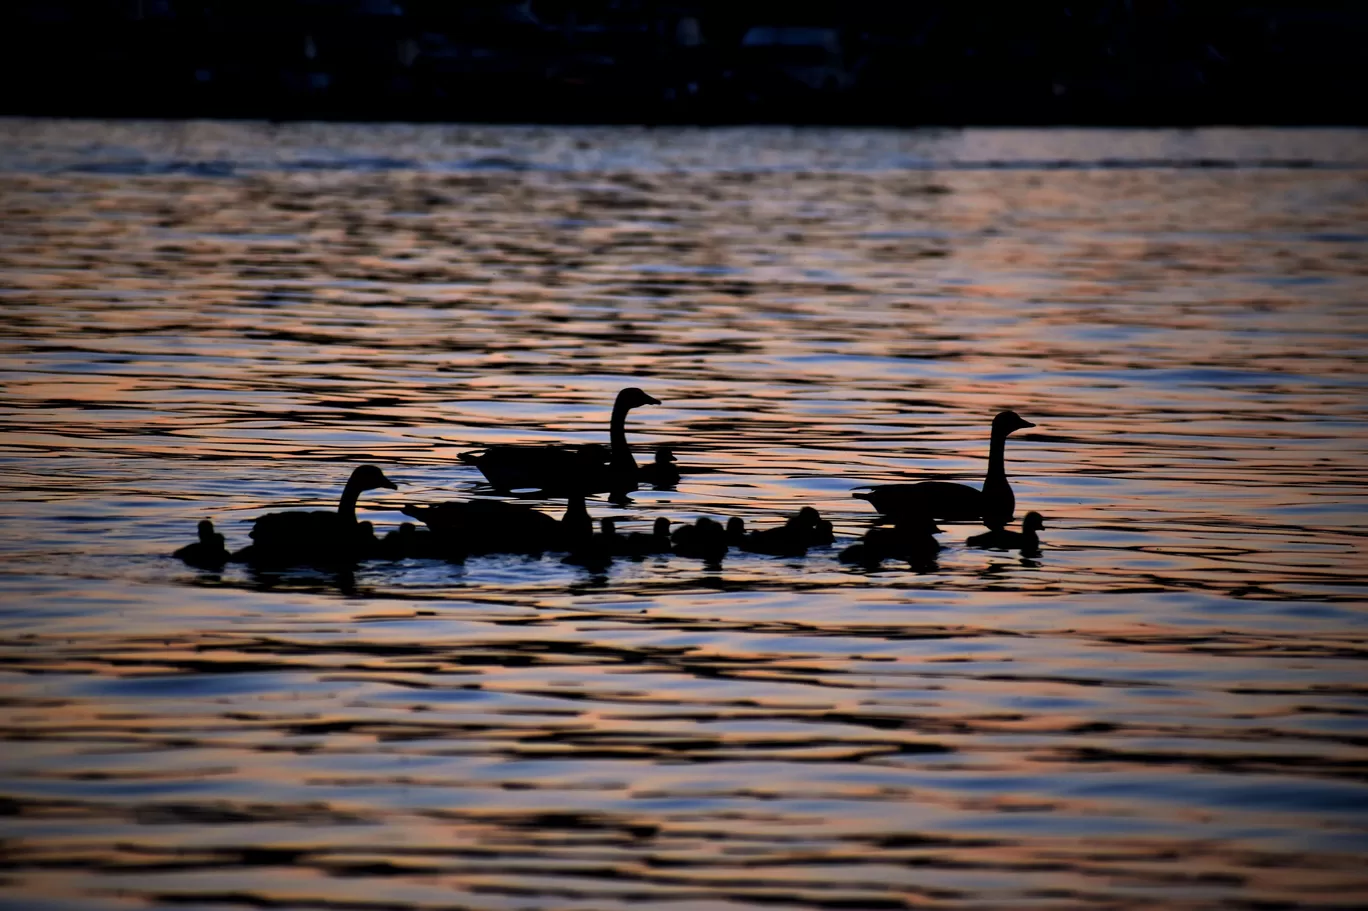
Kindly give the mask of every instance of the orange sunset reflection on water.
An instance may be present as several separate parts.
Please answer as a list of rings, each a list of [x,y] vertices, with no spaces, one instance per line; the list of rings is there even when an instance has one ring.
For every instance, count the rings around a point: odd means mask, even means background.
[[[1361,131],[898,131],[92,123],[0,120],[0,484],[0,862],[5,908],[596,909],[628,908],[1165,908],[1346,907],[1368,902],[1366,440],[1368,135]],[[663,403],[633,411],[627,429],[639,461],[668,444],[688,472],[675,490],[640,489],[626,506],[591,499],[590,513],[645,531],[655,518],[740,517],[760,529],[809,504],[835,523],[838,543],[798,559],[732,553],[719,568],[677,556],[618,561],[602,572],[522,556],[368,562],[349,575],[196,571],[169,557],[207,516],[238,548],[255,516],[274,508],[331,506],[353,464],[374,461],[401,487],[367,493],[360,511],[381,530],[402,522],[401,505],[479,495],[481,477],[456,454],[501,442],[605,442],[614,393],[638,385]],[[991,415],[1009,407],[1036,423],[1006,446],[1018,510],[1046,516],[1040,556],[967,548],[972,525],[945,523],[935,567],[851,568],[835,560],[874,515],[852,488],[908,478],[983,479]]]

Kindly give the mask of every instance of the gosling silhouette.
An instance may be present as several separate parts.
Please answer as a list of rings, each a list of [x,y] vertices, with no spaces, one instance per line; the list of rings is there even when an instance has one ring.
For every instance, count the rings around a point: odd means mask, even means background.
[[[1020,550],[1024,553],[1038,552],[1040,543],[1037,532],[1044,529],[1043,518],[1040,513],[1032,511],[1025,514],[1022,523],[1022,531],[1016,532],[1000,528],[967,538],[966,543],[970,547],[1007,550]]]
[[[669,447],[661,446],[656,449],[653,462],[639,466],[637,474],[639,483],[649,484],[657,488],[672,488],[677,485],[681,477],[681,473],[676,464],[677,460],[672,451]]]
[[[234,554],[232,560],[262,566],[316,565],[325,566],[349,563],[372,555],[379,549],[371,524],[356,520],[356,504],[361,492],[374,489],[398,489],[375,465],[361,465],[354,470],[346,483],[336,511],[292,511],[269,513],[257,519],[250,534],[253,543]]]
[[[636,387],[628,387],[618,392],[610,422],[610,449],[605,453],[600,446],[590,459],[581,454],[588,448],[557,445],[535,446],[503,445],[459,454],[462,461],[476,466],[495,490],[537,489],[548,495],[567,492],[629,492],[637,487],[639,470],[626,441],[625,424],[627,415],[632,409],[645,405],[659,405],[660,401]]]
[[[829,544],[834,540],[831,523],[821,519],[820,515],[813,507],[804,507],[796,514],[788,518],[782,526],[749,533],[745,531],[744,521],[739,517],[729,519],[726,528],[728,542],[742,551],[775,556],[789,557],[804,556],[811,547]]]
[[[933,561],[941,546],[934,536],[942,531],[932,520],[924,516],[904,516],[892,527],[876,527],[869,530],[859,543],[846,547],[838,556],[839,562],[874,567],[886,559],[903,559],[915,565]]]
[[[664,517],[658,517],[653,524],[653,529],[651,533],[635,532],[623,534],[616,531],[615,519],[607,518],[601,520],[601,527],[605,535],[610,535],[613,555],[635,558],[672,552],[670,533],[670,520]]]
[[[1014,517],[1015,498],[1005,471],[1005,445],[1007,437],[1014,431],[1037,426],[1011,411],[998,413],[992,422],[988,471],[981,490],[959,483],[939,481],[880,485],[866,491],[856,491],[852,496],[870,501],[877,511],[893,518],[919,514],[931,519],[945,521],[980,520],[991,529],[1000,529]]]
[[[592,524],[590,524],[591,534],[579,534],[567,541],[568,554],[560,560],[564,564],[577,565],[593,570],[603,570],[612,564],[614,556],[620,556],[625,544],[625,537],[617,533],[614,518],[604,518],[600,520],[601,531],[597,534],[592,534]]]
[[[729,548],[728,535],[723,526],[714,520],[706,517],[700,517],[691,525],[683,525],[670,533],[673,552],[681,556],[699,558],[709,562],[720,562],[725,556]]]
[[[412,522],[404,522],[398,528],[391,531],[381,540],[376,554],[383,558],[394,560],[406,558],[425,558],[446,559],[458,562],[464,559],[466,555],[464,549],[450,546],[452,542],[428,529],[418,529]]]
[[[232,557],[225,547],[225,540],[223,535],[215,531],[211,520],[205,519],[199,522],[197,528],[198,540],[175,551],[173,555],[189,565],[200,569],[213,570],[221,569]]]

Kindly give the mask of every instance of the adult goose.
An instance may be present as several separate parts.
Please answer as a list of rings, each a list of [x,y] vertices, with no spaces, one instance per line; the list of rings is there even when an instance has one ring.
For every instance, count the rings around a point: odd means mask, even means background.
[[[496,490],[538,489],[550,494],[561,492],[626,492],[637,489],[638,467],[627,444],[625,430],[626,417],[632,409],[645,405],[659,405],[660,401],[636,387],[629,387],[618,392],[610,423],[610,450],[605,454],[599,446],[596,451],[586,447],[501,445],[459,454],[462,461],[476,466]]]
[[[1044,529],[1043,518],[1039,512],[1031,511],[1023,517],[1021,532],[1016,532],[1000,528],[967,538],[966,544],[971,547],[1010,550],[1019,549],[1024,553],[1039,552],[1038,531]]]
[[[941,546],[934,536],[942,531],[929,517],[908,515],[902,518],[892,527],[876,527],[869,530],[863,537],[861,541],[842,550],[838,558],[843,563],[875,567],[886,558],[903,559],[915,565],[923,565],[933,562]]]
[[[250,534],[253,543],[233,555],[233,561],[272,566],[309,565],[333,565],[352,562],[374,554],[377,544],[370,522],[357,522],[356,504],[361,492],[378,488],[398,489],[377,466],[363,464],[354,470],[346,483],[336,511],[293,511],[269,513],[257,519]]]
[[[526,505],[488,499],[452,501],[430,505],[405,505],[401,512],[423,523],[438,540],[443,554],[449,557],[503,553],[532,555],[562,548],[571,527],[582,535],[592,530],[582,496],[573,499],[567,514],[569,525]],[[585,523],[575,522],[581,512]],[[580,524],[589,524],[587,532],[580,528]]]
[[[991,529],[1000,529],[1013,518],[1015,499],[1005,471],[1005,445],[1007,437],[1016,430],[1037,426],[1011,411],[1005,411],[997,414],[992,423],[988,469],[982,490],[964,484],[941,481],[880,485],[864,491],[856,491],[852,496],[870,501],[877,511],[893,518],[908,515],[921,515],[934,520],[952,521],[963,520],[980,520]]]

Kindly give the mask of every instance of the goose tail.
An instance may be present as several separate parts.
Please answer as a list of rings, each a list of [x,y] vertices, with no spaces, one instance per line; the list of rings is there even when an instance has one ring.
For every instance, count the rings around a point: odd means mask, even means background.
[[[474,450],[460,453],[458,457],[462,462],[476,466],[488,450]]]
[[[869,501],[872,501],[875,492],[871,489],[860,489],[852,492],[852,497]]]

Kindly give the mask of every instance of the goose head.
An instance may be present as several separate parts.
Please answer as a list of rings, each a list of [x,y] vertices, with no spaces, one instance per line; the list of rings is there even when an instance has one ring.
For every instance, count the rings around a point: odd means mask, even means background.
[[[670,533],[670,519],[663,517],[658,517],[655,521],[653,527],[653,534],[659,538],[668,538]]]
[[[624,410],[628,410],[645,405],[660,405],[661,401],[653,397],[636,387],[629,387],[620,391],[617,397],[615,408]]]
[[[615,537],[617,533],[616,528],[616,519],[609,517],[605,517],[600,520],[600,534],[606,537]]]
[[[992,423],[992,432],[994,436],[1000,436],[1004,437],[1016,430],[1035,427],[1036,425],[1022,418],[1014,411],[1008,410],[997,414]]]
[[[673,455],[672,451],[669,447],[661,446],[656,449],[655,453],[654,462],[659,465],[666,465],[677,461],[677,458]],[[658,402],[653,403],[658,404]]]
[[[734,516],[728,519],[725,529],[728,541],[738,542],[744,539],[746,533],[745,529],[744,520],[740,517]]]
[[[1042,530],[1045,528],[1041,514],[1032,510],[1024,516],[1022,523],[1022,528],[1023,532],[1030,532]]]
[[[386,477],[378,467],[369,464],[360,466],[354,470],[347,485],[361,491],[381,488],[392,489],[397,489],[397,485]]]

